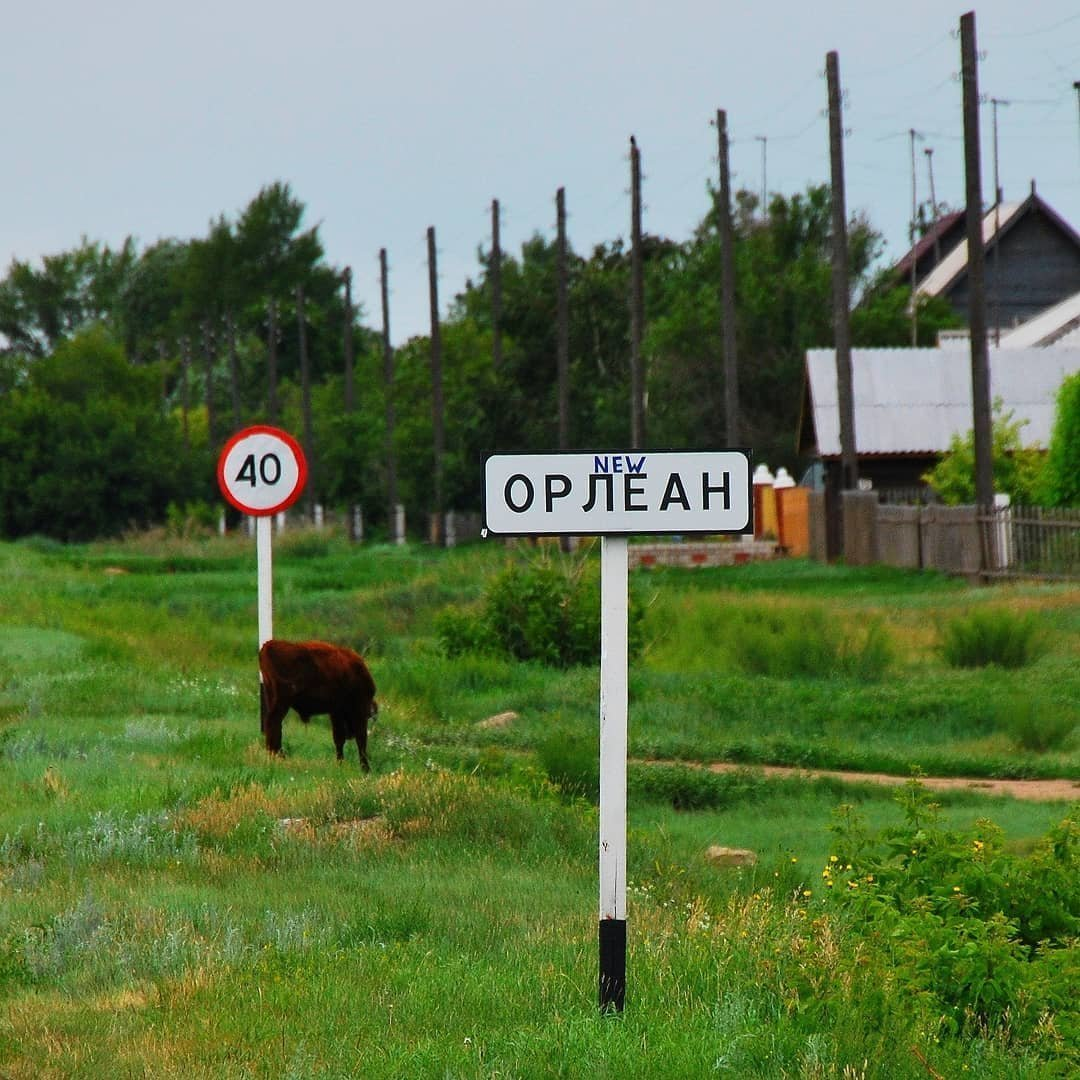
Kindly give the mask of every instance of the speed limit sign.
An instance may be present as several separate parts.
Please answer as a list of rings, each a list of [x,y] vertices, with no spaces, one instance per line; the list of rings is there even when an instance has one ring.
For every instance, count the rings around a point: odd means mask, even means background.
[[[301,447],[291,435],[275,427],[256,425],[240,430],[225,445],[219,458],[217,471],[219,487],[230,504],[245,514],[259,517],[273,515],[288,508],[297,500],[307,480],[307,463]]]

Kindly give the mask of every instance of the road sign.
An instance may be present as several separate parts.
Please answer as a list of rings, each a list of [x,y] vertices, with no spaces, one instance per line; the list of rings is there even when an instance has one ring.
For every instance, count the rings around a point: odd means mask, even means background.
[[[291,435],[275,427],[257,425],[240,430],[226,444],[219,458],[217,472],[219,487],[228,502],[243,513],[257,517],[270,516],[286,509],[296,501],[302,491],[307,479],[307,463],[301,447]]]
[[[751,455],[747,450],[714,451],[650,451],[488,455],[484,463],[484,534],[601,536],[599,895],[599,997],[601,1010],[623,1010],[626,986],[626,803],[628,687],[628,536],[633,534],[744,533],[752,529]]]
[[[751,458],[747,450],[696,451],[575,452],[542,454],[492,454],[484,462],[484,525],[489,533],[504,535],[631,535],[635,534],[744,533],[750,528],[752,505]]]

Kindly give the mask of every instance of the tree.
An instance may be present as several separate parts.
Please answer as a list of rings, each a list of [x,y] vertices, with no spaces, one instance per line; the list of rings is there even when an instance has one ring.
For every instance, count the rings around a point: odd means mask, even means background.
[[[37,532],[64,540],[88,539],[163,520],[169,502],[210,497],[212,470],[209,460],[184,456],[178,428],[161,414],[157,389],[159,374],[152,369],[131,367],[121,348],[104,327],[94,327],[58,346],[54,353],[34,363],[24,383],[0,397],[0,534],[8,539]]]
[[[136,262],[135,243],[129,236],[117,251],[85,239],[72,251],[43,257],[40,269],[14,259],[6,277],[0,284],[0,332],[8,339],[8,350],[31,357],[40,357],[95,321],[114,319],[129,275]]]
[[[1050,441],[1042,487],[1043,501],[1052,506],[1080,506],[1080,371],[1065,378],[1057,394],[1054,426]]]
[[[1015,420],[1013,411],[1004,411],[1002,400],[996,399],[992,429],[992,454],[995,491],[1009,495],[1012,503],[1029,504],[1034,503],[1041,484],[1041,474],[1043,467],[1043,453],[1038,447],[1023,447],[1021,432],[1027,421]],[[944,456],[923,478],[947,505],[970,505],[976,501],[974,470],[975,466],[974,431],[970,430],[964,435],[954,435]]]

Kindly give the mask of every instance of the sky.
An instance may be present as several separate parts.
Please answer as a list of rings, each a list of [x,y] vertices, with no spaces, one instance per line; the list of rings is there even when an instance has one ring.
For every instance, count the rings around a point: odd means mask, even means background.
[[[426,230],[436,228],[440,313],[479,270],[478,250],[491,247],[491,200],[500,200],[502,248],[513,255],[534,232],[554,237],[556,190],[565,187],[570,245],[580,254],[630,233],[629,137],[635,135],[642,157],[645,231],[686,240],[708,209],[707,185],[717,178],[716,110],[727,111],[733,187],[790,196],[829,179],[826,54],[836,50],[844,99],[846,199],[849,214],[863,213],[884,236],[888,262],[900,257],[909,243],[913,181],[918,202],[929,199],[931,169],[937,201],[960,209],[964,194],[959,18],[970,9],[977,15],[983,200],[994,198],[993,116],[997,115],[997,171],[1005,202],[1025,198],[1035,180],[1040,195],[1080,232],[1080,13],[1074,0],[988,1],[975,8],[925,0],[883,5],[837,0],[735,4],[716,0],[544,0],[459,0],[454,4],[358,0],[193,0],[168,4],[155,0],[40,0],[5,12],[2,100],[4,221],[0,233],[0,267],[73,248],[84,238],[116,247],[131,235],[141,250],[163,237],[200,237],[221,213],[233,221],[263,186],[284,180],[307,209],[304,225],[317,225],[330,263],[353,268],[355,294],[369,326],[381,327],[377,252],[388,249],[391,335],[395,345],[430,330]]]

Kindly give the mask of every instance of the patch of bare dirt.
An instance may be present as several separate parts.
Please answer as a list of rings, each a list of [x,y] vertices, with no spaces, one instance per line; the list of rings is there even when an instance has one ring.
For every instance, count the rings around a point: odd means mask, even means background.
[[[1080,780],[1062,779],[1010,780],[1005,779],[940,777],[920,777],[920,783],[932,790],[949,791],[966,790],[994,796],[1004,796],[1033,801],[1069,801],[1080,800]],[[904,785],[911,778],[879,773],[869,773],[776,766],[750,766],[725,763],[713,763],[706,767],[715,772],[731,772],[750,767],[768,776],[793,776],[834,778],[849,783],[874,783],[893,786]]]

